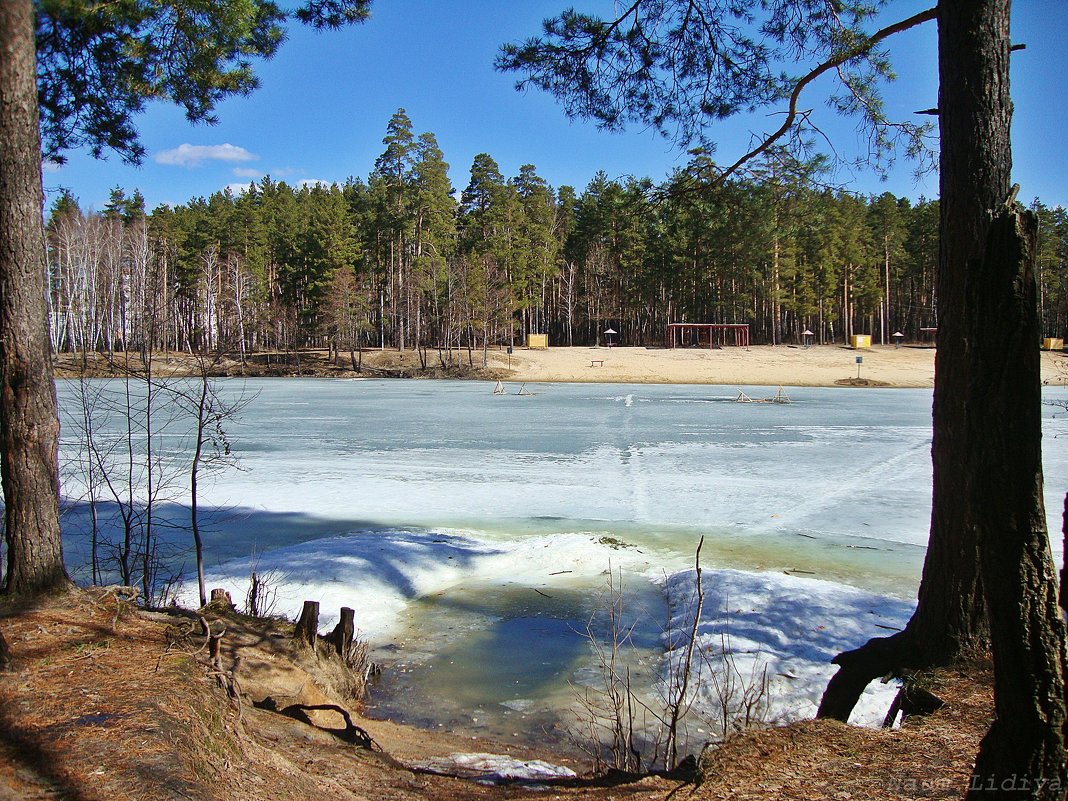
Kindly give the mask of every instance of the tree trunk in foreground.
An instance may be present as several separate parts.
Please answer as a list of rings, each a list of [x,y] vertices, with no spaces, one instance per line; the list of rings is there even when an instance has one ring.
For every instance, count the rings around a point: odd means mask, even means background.
[[[969,480],[987,432],[970,424],[971,414],[989,417],[990,411],[1012,409],[1016,388],[1001,381],[979,397],[967,397],[972,375],[1009,343],[995,343],[989,348],[979,348],[966,336],[972,320],[984,325],[994,321],[977,319],[977,297],[965,294],[970,275],[982,261],[994,210],[1003,209],[1010,193],[1012,159],[1010,137],[1012,105],[1009,89],[1009,0],[948,0],[939,4],[940,244],[937,280],[938,341],[933,409],[933,495],[931,533],[916,612],[908,627],[922,664],[946,663],[989,643],[975,520],[984,520],[995,497],[969,495]],[[1038,386],[1037,370],[1031,380]]]
[[[0,1],[0,155],[0,474],[6,507],[7,574],[4,590],[10,597],[26,598],[69,586],[63,563],[58,508],[58,416],[48,335],[41,159],[37,108],[33,2],[29,0]]]
[[[963,291],[970,268],[981,260],[993,210],[1003,207],[1010,191],[1011,151],[1009,136],[1012,108],[1008,90],[1009,0],[945,0],[939,5],[940,243],[936,288],[939,327],[934,390],[932,455],[933,481],[931,529],[915,613],[904,631],[891,637],[874,639],[857,650],[839,654],[833,661],[841,667],[824,694],[817,716],[846,720],[869,681],[888,674],[947,663],[990,644],[987,617],[980,577],[980,554],[973,521],[984,517],[989,498],[968,497],[967,475],[974,465],[975,443],[967,419],[975,407],[965,399],[975,361],[988,355],[967,346],[966,325],[976,315]],[[974,402],[1009,408],[1002,384]]]
[[[964,290],[969,271],[982,260],[993,211],[1004,207],[1010,191],[1011,149],[1009,136],[1012,107],[1009,95],[1009,0],[943,0],[939,6],[940,237],[939,266],[936,280],[939,324],[933,407],[933,485],[931,529],[915,613],[904,631],[889,638],[876,638],[855,651],[839,654],[833,661],[841,666],[825,692],[817,716],[846,720],[865,686],[876,678],[907,669],[946,664],[989,644],[989,630],[980,574],[980,553],[974,521],[984,519],[994,498],[969,495],[968,475],[975,469],[975,453],[985,432],[969,426],[969,415],[985,406],[1002,410],[1012,407],[1012,388],[1000,383],[978,398],[967,399],[970,375],[982,359],[994,355],[969,346],[965,328],[977,314]]]
[[[1050,557],[1042,497],[1039,342],[1033,262],[1034,219],[1015,209],[1010,194],[1009,0],[942,0],[939,5],[940,126],[941,146],[940,252],[937,284],[939,323],[933,415],[933,490],[931,535],[915,614],[904,631],[834,658],[841,668],[828,687],[818,714],[845,720],[869,680],[888,673],[950,662],[989,642],[994,655],[996,719],[978,755],[969,797],[1004,796],[1034,798],[1061,797],[1064,788],[1065,704],[1065,634],[1057,603],[1055,571]]]
[[[1063,611],[1068,615],[1068,493],[1065,494],[1064,505],[1062,520],[1062,550],[1064,563],[1062,565],[1060,575],[1060,604]]]
[[[1042,493],[1040,352],[1034,260],[1038,220],[1032,213],[1005,209],[993,220],[986,256],[969,275],[967,294],[975,313],[968,336],[973,347],[988,354],[974,368],[967,397],[973,409],[969,423],[978,446],[969,472],[970,496],[988,498],[984,516],[975,521],[982,560],[981,566],[989,614],[994,668],[995,721],[981,744],[968,797],[1063,798],[1065,787],[1065,628],[1059,607],[1055,566],[1050,553]],[[979,400],[994,389],[1002,403],[984,403]]]

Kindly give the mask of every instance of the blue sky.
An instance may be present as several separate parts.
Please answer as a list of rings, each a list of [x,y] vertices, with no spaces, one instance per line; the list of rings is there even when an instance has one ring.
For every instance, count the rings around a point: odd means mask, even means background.
[[[591,123],[569,121],[552,98],[536,90],[515,92],[515,75],[495,73],[492,65],[499,45],[538,33],[541,20],[570,5],[604,15],[613,12],[613,0],[375,0],[372,19],[362,26],[320,34],[295,26],[278,56],[258,67],[262,88],[248,98],[229,99],[218,108],[218,126],[188,125],[179,109],[156,103],[138,120],[148,154],[141,168],[126,166],[115,154],[102,161],[74,151],[63,168],[46,170],[44,181],[51,198],[61,188],[69,188],[85,207],[102,208],[113,186],[143,191],[150,209],[161,203],[179,203],[267,175],[296,185],[302,181],[343,181],[351,175],[366,178],[381,151],[386,123],[399,106],[406,109],[416,133],[431,131],[439,138],[456,189],[466,186],[473,156],[484,151],[495,158],[506,176],[516,176],[521,165],[531,163],[552,186],[571,184],[581,191],[598,169],[612,177],[635,176],[663,180],[687,158],[656,133],[635,127],[620,135],[600,131]],[[1013,5],[1013,39],[1028,46],[1013,56],[1014,174],[1025,203],[1037,196],[1052,205],[1068,205],[1068,19],[1068,4],[1060,0],[1017,0]],[[891,49],[899,79],[887,92],[887,111],[904,118],[936,104],[935,26],[928,24],[895,37]],[[886,183],[867,172],[840,175],[856,192],[935,197],[938,183],[932,174],[917,184],[912,165],[902,159]],[[745,151],[750,135],[777,126],[776,119],[763,114],[722,124],[712,132],[720,144],[717,159],[724,162]],[[816,109],[831,140],[843,154],[855,153],[859,145],[854,122],[834,117],[814,91],[802,103]],[[889,4],[893,19],[903,18],[927,5],[913,0],[895,0]]]

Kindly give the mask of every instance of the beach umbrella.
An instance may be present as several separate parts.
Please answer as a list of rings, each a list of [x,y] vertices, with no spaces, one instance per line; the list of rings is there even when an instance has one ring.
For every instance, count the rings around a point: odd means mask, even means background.
[[[812,343],[812,339],[814,336],[813,332],[806,328],[802,333],[803,339],[803,344],[805,348],[810,347]]]
[[[617,334],[615,330],[610,327],[603,332],[608,338],[608,343],[611,347],[611,336]]]
[[[902,341],[905,335],[899,331],[893,334],[892,337],[895,344],[895,348],[900,348]]]

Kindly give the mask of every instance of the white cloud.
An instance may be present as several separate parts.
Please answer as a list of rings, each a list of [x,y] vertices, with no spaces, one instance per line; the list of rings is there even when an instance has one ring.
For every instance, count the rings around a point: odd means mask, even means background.
[[[228,191],[237,196],[247,194],[251,183],[259,183],[251,179],[253,175],[257,178],[261,177],[262,173],[258,171],[242,171],[234,170],[235,174],[241,175],[250,174],[250,180],[232,182],[225,185],[220,191]],[[338,182],[312,178],[305,178],[288,184],[295,190],[318,187],[328,189],[334,186],[342,186]]]
[[[193,145],[184,143],[174,149],[163,151],[155,155],[154,160],[159,163],[190,168],[200,166],[204,161],[213,160],[231,162],[244,162],[256,160],[258,156],[241,147],[226,143],[219,145]]]
[[[226,185],[222,191],[226,191],[229,190],[231,194],[237,196],[246,194],[249,190],[250,186],[250,182],[235,182]]]
[[[264,176],[263,171],[255,168],[242,168],[238,167],[233,169],[233,174],[238,177],[254,179],[258,179]]]

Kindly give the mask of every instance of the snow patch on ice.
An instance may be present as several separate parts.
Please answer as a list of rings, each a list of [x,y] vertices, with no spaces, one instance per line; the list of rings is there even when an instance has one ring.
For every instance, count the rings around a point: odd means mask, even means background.
[[[548,587],[556,583],[590,582],[609,566],[635,573],[646,573],[665,565],[663,558],[586,533],[569,533],[502,541],[454,530],[366,530],[279,548],[258,555],[254,566],[260,576],[271,575],[277,596],[274,612],[296,618],[304,600],[319,600],[321,631],[335,624],[342,605],[358,609],[357,623],[362,636],[374,644],[387,640],[405,624],[411,603],[417,599],[471,583],[521,584],[534,587]],[[239,607],[247,594],[254,561],[244,558],[225,562],[207,573],[207,585],[227,589]],[[195,584],[187,585],[178,601],[195,607]]]
[[[695,708],[700,717],[715,720],[720,705],[713,673],[732,665],[742,682],[761,676],[766,666],[769,683],[769,722],[781,722],[814,717],[825,685],[837,668],[829,661],[839,652],[860,646],[873,636],[885,636],[905,625],[915,604],[822,580],[802,578],[780,573],[706,569],[701,572],[705,597],[702,615],[697,630],[697,646],[705,658],[695,660],[700,689]],[[665,655],[664,677],[685,658],[686,649],[680,640],[688,641],[696,605],[697,574],[692,568],[669,575],[663,585],[671,606],[675,647]],[[874,684],[864,693],[849,722],[861,725],[879,726],[898,688],[896,684]]]
[[[418,598],[473,584],[519,585],[549,589],[558,585],[596,586],[608,567],[659,582],[672,608],[673,647],[663,656],[662,683],[687,652],[678,640],[689,634],[695,602],[696,574],[692,568],[664,575],[663,570],[681,568],[681,563],[586,531],[501,541],[473,532],[438,530],[363,531],[276,549],[259,556],[258,573],[274,571],[278,595],[277,611],[295,618],[305,598],[321,601],[321,631],[332,626],[342,605],[357,608],[360,634],[374,645],[386,642],[405,626],[413,612],[409,605]],[[768,672],[771,723],[813,717],[824,687],[836,668],[829,662],[836,654],[904,626],[914,604],[831,582],[773,572],[756,573],[707,567],[703,570],[704,608],[698,631],[698,695],[694,709],[703,720],[716,720],[719,704],[713,674],[724,669],[724,650],[729,652],[732,667],[743,682]],[[892,700],[897,685],[874,685],[864,694],[850,722],[878,726]],[[209,586],[227,588],[239,603],[247,591],[251,561],[244,559],[227,562],[208,575]],[[473,616],[469,625],[480,625],[481,618]]]

